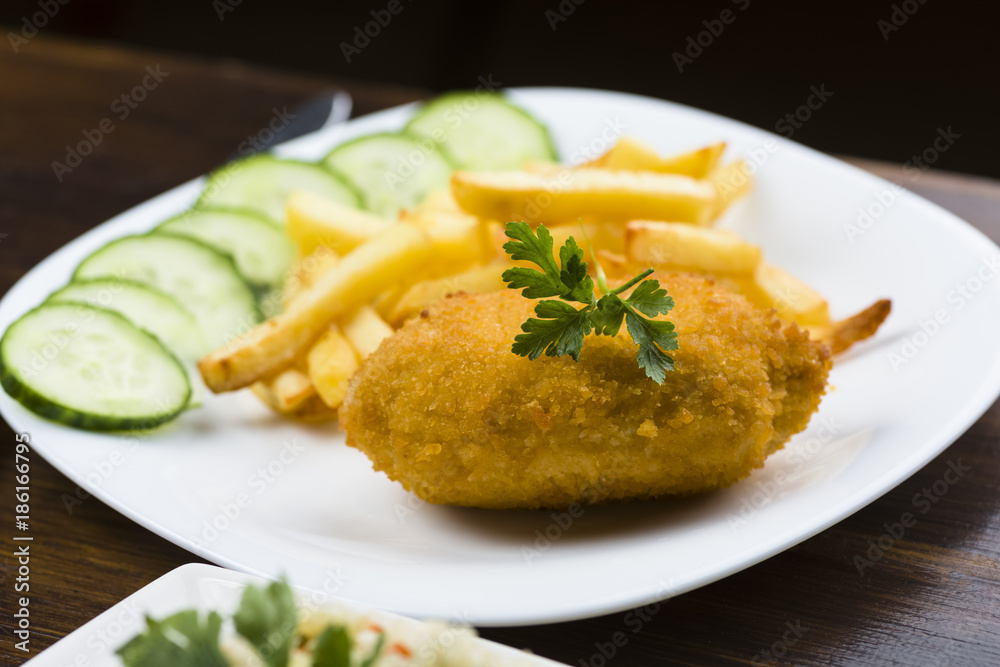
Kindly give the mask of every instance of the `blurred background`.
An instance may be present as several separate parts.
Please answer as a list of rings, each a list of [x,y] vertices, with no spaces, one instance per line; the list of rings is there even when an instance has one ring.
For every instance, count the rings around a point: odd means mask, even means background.
[[[510,0],[506,2],[464,2],[460,0],[375,0],[330,2],[229,0],[154,2],[135,0],[40,0],[65,3],[44,30],[48,35],[111,41],[164,52],[226,58],[333,77],[406,85],[434,91],[476,86],[477,77],[490,75],[505,86],[558,85],[611,89],[653,96],[717,112],[781,134],[824,151],[905,163],[932,146],[940,130],[959,137],[932,165],[936,168],[1000,177],[1000,167],[989,151],[1000,144],[993,101],[996,77],[991,68],[1000,60],[997,32],[1000,4],[930,0],[812,2],[731,0],[691,3],[579,0]],[[20,27],[23,18],[39,10],[39,0],[3,0],[0,22],[6,31]],[[368,28],[374,37],[364,35],[365,26],[381,17],[386,24]],[[394,1],[397,14],[387,12]]]

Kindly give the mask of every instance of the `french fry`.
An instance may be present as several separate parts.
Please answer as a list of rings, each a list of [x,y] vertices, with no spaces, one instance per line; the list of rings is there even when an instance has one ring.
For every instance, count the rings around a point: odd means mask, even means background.
[[[595,158],[576,165],[576,168],[580,169],[599,168],[604,168],[606,167],[608,155],[613,151],[617,143],[604,153]]]
[[[488,230],[479,218],[460,211],[440,210],[420,210],[404,215],[403,220],[423,230],[431,241],[434,261],[425,268],[426,277],[436,277],[460,272],[475,264],[488,260],[494,252],[488,237]]]
[[[346,395],[349,378],[359,367],[358,355],[348,338],[335,326],[331,326],[309,350],[306,356],[309,377],[323,403],[331,408],[339,407]]]
[[[275,411],[281,413],[278,402],[274,394],[271,390],[269,385],[262,381],[258,381],[250,386],[251,391],[266,405]]]
[[[727,146],[726,142],[719,142],[702,148],[662,159],[661,163],[653,170],[662,173],[669,173],[684,174],[696,178],[704,178],[716,169],[719,161]]]
[[[782,319],[793,321],[802,326],[827,325],[830,321],[828,304],[822,295],[782,269],[762,261],[758,266],[754,274],[754,281],[768,302],[760,305],[773,307]],[[754,301],[752,295],[747,295]]]
[[[550,174],[554,172],[558,172],[566,167],[558,162],[546,160],[532,160],[523,162],[522,169],[527,172],[543,174]]]
[[[377,296],[373,302],[376,311],[383,319],[388,321],[389,316],[395,307],[412,284],[411,282],[400,282],[386,290]]]
[[[430,211],[444,211],[461,213],[462,209],[458,205],[451,193],[449,188],[444,190],[436,190],[428,193],[424,199],[414,208],[414,212],[420,213]]]
[[[293,367],[281,372],[268,383],[270,390],[275,397],[278,411],[288,412],[293,410],[316,392],[315,388],[308,375],[297,368]]]
[[[755,279],[754,274],[743,274],[745,273],[731,274],[719,272],[712,274],[718,283],[727,288],[746,297],[751,303],[765,309],[773,308],[773,302],[766,292],[759,287]]]
[[[318,246],[312,253],[297,260],[287,274],[282,291],[282,301],[283,309],[287,309],[289,305],[299,293],[313,284],[319,276],[336,264],[340,259],[338,254],[325,246]]]
[[[292,418],[308,423],[323,423],[336,420],[338,416],[337,410],[329,406],[323,401],[319,395],[314,395],[286,415]]]
[[[812,336],[828,344],[835,355],[847,350],[856,343],[873,335],[891,311],[891,301],[882,299],[853,316],[824,325],[811,326],[807,327]]]
[[[498,291],[504,289],[505,284],[501,278],[502,272],[512,264],[499,262],[484,266],[472,268],[460,274],[420,282],[410,287],[387,316],[388,322],[398,327],[406,320],[417,315],[428,306],[452,293],[462,292],[475,293],[485,293]]]
[[[334,420],[353,374],[395,329],[440,299],[457,292],[483,293],[504,290],[503,270],[520,263],[510,261],[503,250],[505,221],[520,220],[548,226],[556,250],[572,235],[592,261],[592,251],[610,279],[623,279],[645,268],[709,273],[759,306],[775,308],[781,318],[798,323],[837,354],[874,333],[889,314],[891,303],[883,300],[849,318],[831,323],[825,298],[783,270],[762,261],[761,249],[732,232],[707,226],[753,186],[746,163],[740,160],[719,168],[724,142],[665,158],[636,138],[623,137],[604,156],[573,169],[550,161],[526,163],[522,171],[453,173],[449,190],[433,192],[392,222],[304,191],[294,191],[287,201],[288,231],[301,256],[288,275],[282,295],[283,312],[199,361],[199,369],[207,385],[217,393],[249,386],[267,404],[283,415],[309,422]]]
[[[738,160],[710,173],[707,180],[715,187],[716,197],[716,203],[711,216],[713,220],[717,219],[733,202],[749,193],[752,187],[753,180],[744,161]]]
[[[679,222],[707,223],[715,210],[717,197],[716,188],[709,182],[682,175],[588,169],[564,170],[548,174],[510,171],[506,172],[457,172],[452,175],[451,183],[452,193],[463,210],[482,218],[501,221],[522,220],[535,224],[557,224],[576,220],[582,216],[623,223],[635,219],[671,220]]]
[[[284,312],[264,322],[219,350],[211,353],[199,361],[199,369],[207,386],[217,393],[242,388],[287,365],[319,336],[331,319],[369,303],[375,296],[421,267],[431,257],[431,243],[422,231],[410,225],[399,224],[370,239],[346,255],[333,267],[319,276],[314,284],[301,291]]]
[[[285,371],[269,381],[260,381],[253,384],[251,389],[264,403],[277,412],[285,416],[311,422],[326,421],[336,417],[336,413],[328,409],[324,410],[325,406],[319,397],[309,377],[296,367]]]
[[[383,341],[394,333],[394,329],[386,323],[372,306],[362,306],[351,318],[343,323],[341,327],[342,332],[361,360],[366,359]]]
[[[814,290],[786,272],[762,261],[758,271],[751,275],[740,273],[726,273],[720,272],[713,274],[718,283],[744,296],[752,303],[762,308],[774,308],[782,319],[793,321],[806,328],[814,328],[829,325],[829,311],[827,303],[823,297]]]
[[[380,233],[393,227],[395,223],[369,213],[333,201],[309,191],[299,190],[289,194],[286,206],[287,222],[286,231],[303,256],[310,254],[319,246],[326,246],[338,253],[346,253]]]
[[[607,278],[614,279],[620,279],[635,273],[635,265],[624,255],[604,249],[600,249],[596,251],[597,259],[599,260]]]
[[[601,248],[618,253],[624,253],[624,229],[621,224],[601,222],[593,219],[584,218],[548,228],[553,237],[555,255],[558,256],[558,249],[570,236],[574,237],[580,247],[585,249],[587,237],[595,248]]]
[[[760,248],[744,240],[731,231],[694,226],[682,223],[643,221],[632,221],[627,224],[625,231],[625,255],[628,260],[640,265],[669,270],[689,270],[705,272],[753,273],[762,259]]]
[[[602,156],[581,166],[585,168],[600,168],[618,170],[645,171],[686,175],[698,179],[704,178],[714,170],[726,147],[725,142],[721,142],[699,149],[679,154],[666,158],[661,157],[653,148],[634,137],[626,136],[620,139],[611,149]]]
[[[591,238],[592,242],[598,231],[598,226],[594,223],[582,223],[575,224],[554,225],[548,228],[550,235],[553,240],[553,256],[558,262],[559,254],[559,249],[570,237],[574,237],[579,247],[586,248],[585,236]],[[501,241],[501,251],[503,244],[511,240],[506,236],[503,226],[499,230]],[[524,266],[535,267],[534,263],[528,262]]]
[[[290,369],[280,374],[270,381],[261,381],[254,383],[251,387],[256,395],[264,402],[276,411],[285,414],[295,410],[311,397],[316,395],[316,390],[308,376],[296,369]]]

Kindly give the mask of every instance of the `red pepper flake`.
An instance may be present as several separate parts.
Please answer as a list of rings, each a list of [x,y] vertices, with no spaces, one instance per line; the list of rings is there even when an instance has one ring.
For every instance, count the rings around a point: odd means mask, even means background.
[[[383,628],[379,625],[375,623],[371,623],[368,627],[367,629],[378,633],[384,633],[384,632]]]
[[[389,651],[395,652],[407,658],[412,657],[412,653],[405,645],[400,642],[395,642],[389,647]]]

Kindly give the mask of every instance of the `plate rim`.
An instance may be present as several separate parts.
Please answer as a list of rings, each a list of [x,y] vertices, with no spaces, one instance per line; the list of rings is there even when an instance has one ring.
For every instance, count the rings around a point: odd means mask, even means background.
[[[187,563],[176,567],[153,580],[72,631],[29,659],[25,664],[40,667],[61,665],[57,657],[50,658],[45,654],[54,655],[61,650],[70,650],[69,645],[84,644],[92,631],[103,627],[119,617],[122,612],[133,606],[142,614],[147,613],[150,603],[162,594],[161,590],[168,586],[195,583],[206,580],[223,581],[245,587],[252,584],[265,584],[275,580],[271,577],[262,576],[205,563]],[[355,614],[370,614],[378,618],[411,624],[424,624],[423,621],[355,601],[330,595],[327,600],[316,605],[320,612],[323,608],[336,606]],[[489,652],[499,657],[507,656],[518,660],[517,665],[566,666],[546,657],[523,651],[511,646],[477,636],[477,643],[489,646]],[[192,608],[209,612],[210,607],[201,595],[188,596],[183,606],[170,613]],[[312,591],[306,588],[292,585],[300,608]],[[103,649],[92,657],[113,659],[113,646],[105,643]],[[184,588],[185,593],[190,593],[190,589]],[[123,638],[119,643],[123,643],[128,638]]]
[[[811,521],[808,529],[797,528],[762,542],[764,546],[735,556],[723,567],[714,567],[688,578],[685,585],[674,594],[684,593],[748,568],[810,538],[845,519],[895,488],[935,459],[978,421],[1000,396],[1000,356],[994,356],[992,366],[961,411],[955,414],[932,435],[923,440],[924,446],[903,459],[863,489],[856,489],[833,504]],[[536,86],[504,89],[515,97],[531,93],[598,96],[666,106],[740,128],[765,140],[774,140],[828,169],[833,168],[864,184],[889,185],[893,183],[834,157],[744,122],[686,105],[643,95],[606,90],[569,87]],[[476,616],[473,620],[484,628],[563,622],[623,611],[649,601],[653,590],[652,585],[616,597],[614,603],[598,599],[589,605],[576,605],[573,610],[513,613],[509,610],[490,616]],[[183,536],[113,498],[104,486],[87,490],[111,508],[158,535],[196,555],[237,571],[266,578],[268,574]],[[14,292],[36,274],[45,272],[63,249],[84,239],[99,237],[128,217],[139,216],[144,207],[154,208],[164,201],[183,196],[190,190],[194,195],[205,179],[204,175],[187,181],[121,212],[61,246],[23,275],[0,300],[0,312]],[[945,224],[970,250],[1000,252],[1000,248],[985,233],[946,209],[907,189],[919,206],[933,212],[937,218],[934,222]],[[344,125],[307,134],[281,145],[276,153],[280,156],[289,149],[335,135]],[[81,486],[84,482],[68,471],[65,462],[48,457],[44,447],[35,450],[63,475]],[[377,111],[351,120],[347,126],[358,120],[399,113],[420,103],[414,102]],[[18,418],[0,410],[3,417],[18,433],[27,430]],[[405,609],[403,613],[420,613]],[[188,206],[195,200],[190,196]]]

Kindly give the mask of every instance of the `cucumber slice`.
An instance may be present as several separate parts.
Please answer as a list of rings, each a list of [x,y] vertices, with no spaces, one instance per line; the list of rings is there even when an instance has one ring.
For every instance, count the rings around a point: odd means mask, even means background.
[[[221,346],[231,338],[243,332],[260,321],[260,315],[252,291],[240,276],[230,258],[195,240],[161,233],[119,238],[90,255],[76,269],[74,281],[98,278],[118,277],[151,285],[172,296],[193,314],[206,344],[213,349]]]
[[[342,175],[352,183],[361,194],[366,208],[378,215],[395,220],[400,208],[412,207],[424,198],[429,191],[447,188],[453,165],[434,141],[425,139],[421,141],[401,134],[386,134],[366,136],[343,144],[329,153],[323,163],[330,169]]]
[[[255,212],[229,209],[193,209],[160,224],[154,231],[192,238],[208,245],[220,252],[231,256],[239,273],[259,292],[282,286],[285,275],[293,260],[294,247],[281,228]]]
[[[253,210],[280,224],[285,224],[285,204],[289,193],[297,188],[315,192],[341,204],[360,207],[359,195],[337,175],[316,164],[294,160],[280,159],[266,154],[252,157],[231,163],[211,173],[208,177],[207,184],[198,201],[197,207],[241,208]]]
[[[194,316],[175,299],[150,285],[113,278],[101,278],[70,283],[49,296],[46,303],[77,303],[114,311],[122,315],[137,326],[153,334],[181,359],[187,361],[195,360],[210,351],[203,339]]]
[[[174,418],[188,405],[192,390],[184,367],[156,337],[141,329],[116,312],[79,304],[46,303],[27,313],[9,327],[0,341],[0,382],[9,395],[37,414],[73,426],[98,430],[120,430],[151,427]]]
[[[496,170],[521,169],[525,161],[557,160],[557,156],[547,128],[525,111],[509,103],[500,94],[478,93],[450,93],[432,100],[422,107],[406,126],[406,131],[417,136],[426,137],[442,144],[458,167],[469,170]]]

